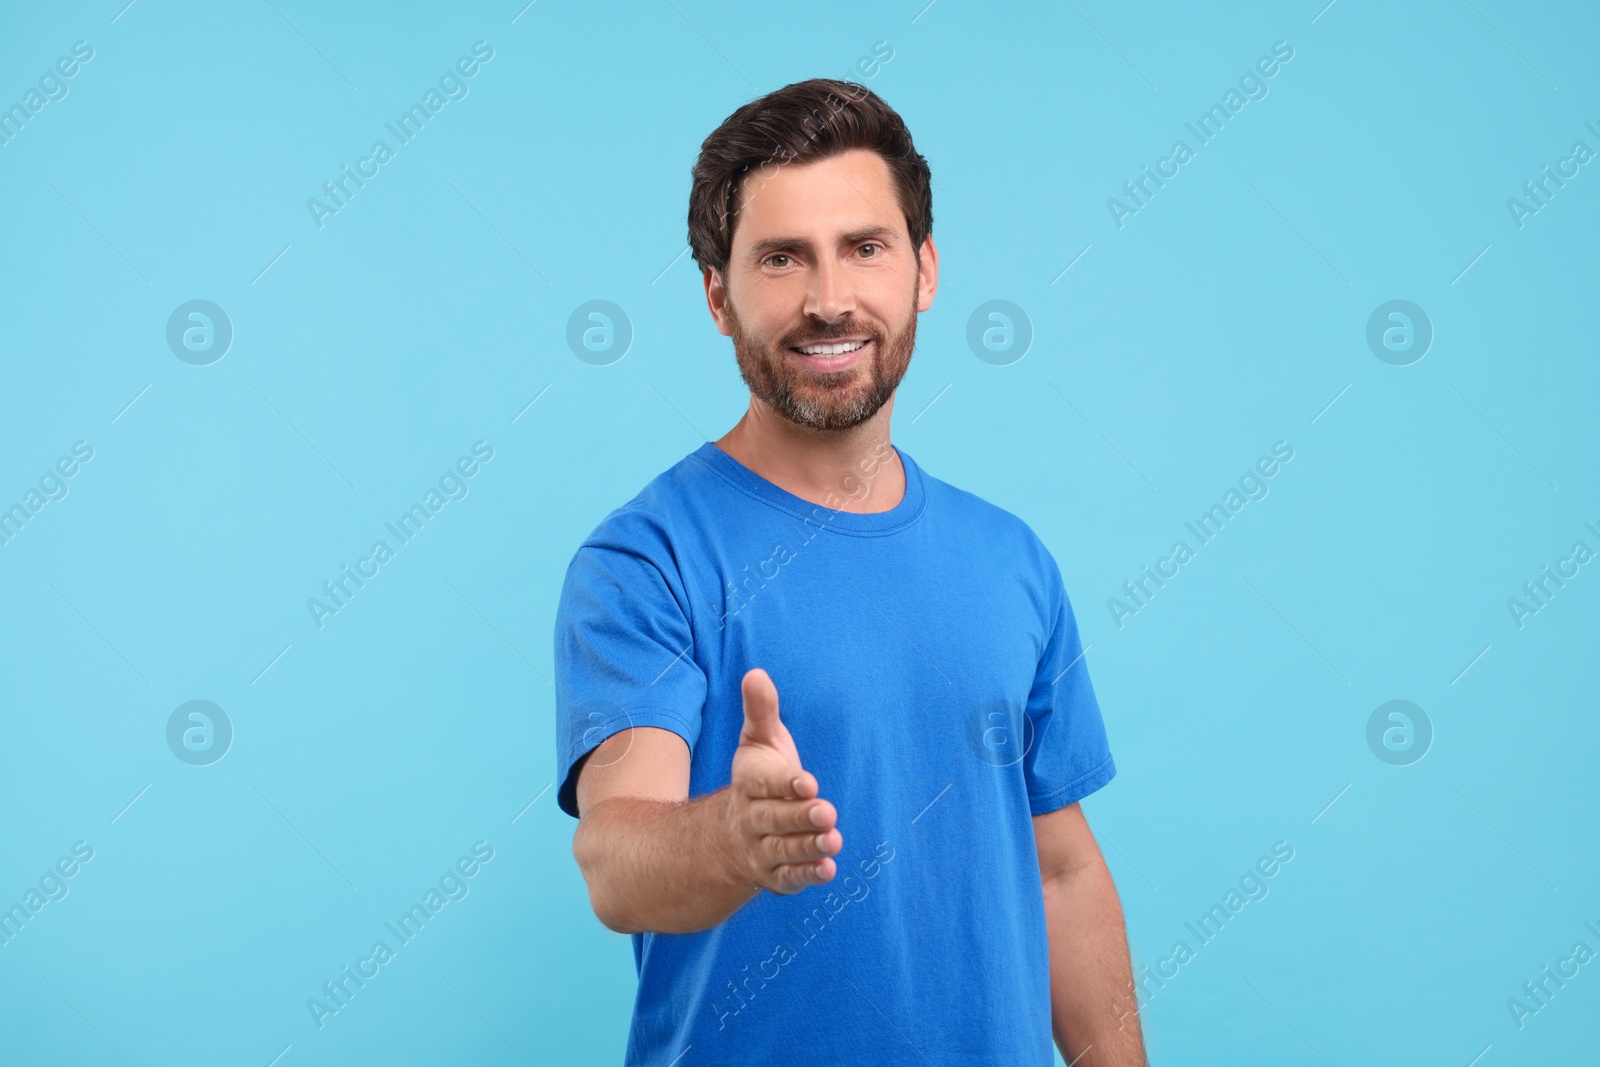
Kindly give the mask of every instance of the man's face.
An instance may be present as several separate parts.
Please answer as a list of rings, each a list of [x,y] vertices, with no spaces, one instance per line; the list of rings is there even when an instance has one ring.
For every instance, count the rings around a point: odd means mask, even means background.
[[[908,368],[914,347],[917,313],[930,307],[937,283],[937,261],[931,238],[924,242],[920,264],[913,250],[888,166],[875,152],[854,150],[822,161],[755,169],[745,178],[729,263],[722,279],[707,271],[707,296],[721,332],[732,336],[739,370],[752,395],[794,423],[822,430],[847,429],[870,419],[889,401]],[[822,353],[805,353],[819,344],[831,346]]]

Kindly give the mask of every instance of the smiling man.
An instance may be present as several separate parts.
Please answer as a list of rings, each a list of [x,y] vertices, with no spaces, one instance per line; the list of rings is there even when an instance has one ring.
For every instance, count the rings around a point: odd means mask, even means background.
[[[598,919],[632,936],[639,984],[625,1061],[629,1064],[1052,1064],[1052,1041],[1075,1067],[1129,1067],[1145,1063],[1118,894],[1077,803],[1116,773],[1070,603],[1054,558],[1022,520],[928,474],[888,440],[894,395],[912,357],[918,314],[931,306],[939,283],[928,168],[898,115],[864,86],[816,78],[785,87],[735,110],[702,145],[690,192],[689,233],[713,322],[731,341],[751,402],[737,426],[680,460],[602,522],[577,550],[566,573],[555,628],[558,804],[580,820],[572,844]]]

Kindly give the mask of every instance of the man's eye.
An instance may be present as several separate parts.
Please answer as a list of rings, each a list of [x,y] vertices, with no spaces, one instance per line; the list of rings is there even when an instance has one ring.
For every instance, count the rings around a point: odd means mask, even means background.
[[[789,260],[788,256],[784,254],[775,254],[768,257],[767,263],[773,264],[775,260]],[[783,264],[775,264],[780,266]]]
[[[861,248],[866,249],[876,249],[880,247],[873,243],[868,243],[861,246]]]

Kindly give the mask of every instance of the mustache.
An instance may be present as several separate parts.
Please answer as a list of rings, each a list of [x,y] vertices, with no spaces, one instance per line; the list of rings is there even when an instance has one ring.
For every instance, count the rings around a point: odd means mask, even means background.
[[[797,347],[814,344],[832,343],[847,338],[865,337],[874,340],[881,340],[883,335],[875,328],[850,324],[829,328],[821,332],[811,332],[804,336],[787,339],[781,343],[787,347]]]

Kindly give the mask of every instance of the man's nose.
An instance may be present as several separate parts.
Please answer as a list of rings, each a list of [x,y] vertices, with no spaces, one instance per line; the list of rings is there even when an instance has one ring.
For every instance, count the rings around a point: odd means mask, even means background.
[[[854,291],[849,276],[842,266],[832,259],[823,259],[811,273],[805,312],[822,320],[831,322],[855,309]]]

